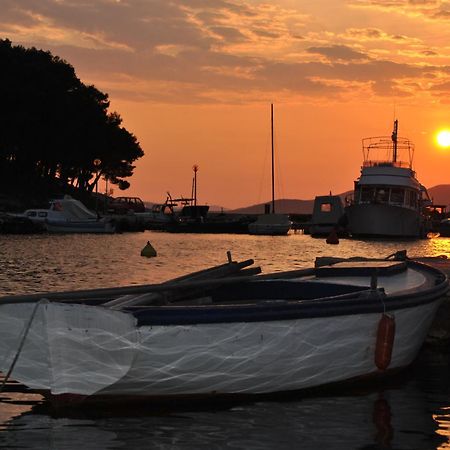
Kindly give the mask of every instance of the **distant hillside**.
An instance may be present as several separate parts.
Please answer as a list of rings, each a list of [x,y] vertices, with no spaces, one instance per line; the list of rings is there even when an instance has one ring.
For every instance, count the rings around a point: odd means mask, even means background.
[[[277,213],[294,214],[309,214],[312,212],[314,200],[307,200],[285,199],[275,200],[275,210]],[[265,203],[261,203],[238,209],[236,209],[229,212],[235,213],[246,214],[263,214],[265,210]]]
[[[308,200],[285,199],[275,200],[275,208],[277,213],[294,214],[311,214],[313,209],[314,199]],[[427,190],[429,194],[435,204],[450,205],[450,185],[437,185]],[[264,213],[264,205],[267,203],[262,203],[229,211],[234,213],[253,214],[260,214]],[[338,195],[344,200],[346,196],[352,193],[352,191],[347,191]]]
[[[277,213],[292,214],[311,214],[313,210],[314,199],[308,200],[286,199],[275,200],[275,209]],[[263,214],[265,209],[265,203],[261,203],[238,209],[236,209],[229,212],[235,213],[248,214]],[[349,191],[338,195],[343,199],[351,192]]]
[[[434,204],[449,205],[450,205],[450,185],[446,184],[444,185],[438,185],[428,189],[428,192],[433,201]]]

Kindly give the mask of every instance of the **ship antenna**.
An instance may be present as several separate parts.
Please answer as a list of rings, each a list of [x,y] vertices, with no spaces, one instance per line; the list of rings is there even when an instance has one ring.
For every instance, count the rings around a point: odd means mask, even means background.
[[[397,146],[398,126],[398,122],[397,118],[394,122],[394,130],[393,130],[391,138],[393,142],[393,161],[394,163],[397,162]]]

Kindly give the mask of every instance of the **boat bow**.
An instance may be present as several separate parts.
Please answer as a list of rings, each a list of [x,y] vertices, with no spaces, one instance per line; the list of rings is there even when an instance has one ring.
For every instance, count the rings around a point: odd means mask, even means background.
[[[53,394],[76,393],[83,395],[91,395],[108,386],[115,383],[127,373],[134,359],[138,335],[135,318],[129,314],[105,308],[100,308],[87,305],[40,302],[30,324],[30,318],[36,303],[5,303],[0,306],[0,370],[6,373],[11,367],[18,353],[20,354],[10,376],[33,389],[50,390]],[[20,342],[27,332],[22,348]]]

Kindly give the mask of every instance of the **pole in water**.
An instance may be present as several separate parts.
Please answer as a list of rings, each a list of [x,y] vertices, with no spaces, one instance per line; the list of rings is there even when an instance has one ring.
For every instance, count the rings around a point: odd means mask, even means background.
[[[157,256],[157,252],[156,251],[150,243],[148,240],[147,243],[143,249],[141,251],[141,256],[150,257],[155,257]]]

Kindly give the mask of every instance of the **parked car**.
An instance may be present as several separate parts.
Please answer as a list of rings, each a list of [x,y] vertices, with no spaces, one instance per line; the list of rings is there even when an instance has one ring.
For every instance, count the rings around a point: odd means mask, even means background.
[[[108,212],[116,214],[125,214],[130,211],[135,212],[145,212],[145,206],[143,202],[140,198],[136,197],[117,197],[109,200],[108,207]]]

